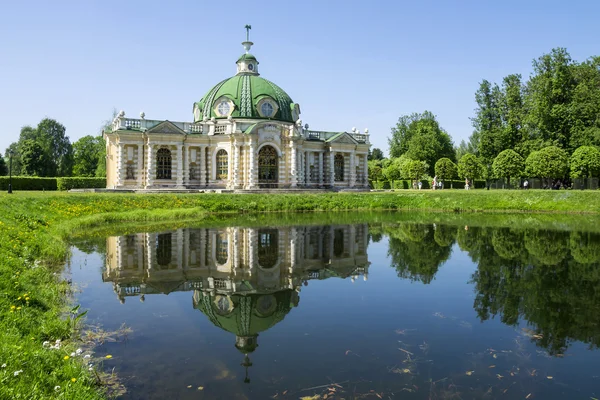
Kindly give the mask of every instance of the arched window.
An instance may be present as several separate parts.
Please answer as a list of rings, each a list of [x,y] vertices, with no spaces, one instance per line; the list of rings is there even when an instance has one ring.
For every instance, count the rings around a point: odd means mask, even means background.
[[[343,155],[339,154],[336,154],[334,158],[334,177],[335,181],[343,181],[344,179],[344,159]]]
[[[217,179],[225,180],[228,179],[228,153],[224,150],[222,149],[217,152],[216,158],[217,170]]]
[[[156,252],[157,264],[162,267],[167,267],[171,263],[172,253],[172,236],[171,232],[166,234],[161,234],[157,235]]]
[[[172,173],[171,175],[172,169],[172,163],[171,150],[164,148],[160,148],[157,153],[157,162],[156,179],[171,179]]]
[[[258,246],[258,261],[260,266],[264,268],[273,268],[277,263],[279,255],[278,230],[276,229],[263,229],[258,232],[259,241]]]
[[[218,233],[216,236],[216,246],[215,244],[216,252],[216,261],[219,265],[223,265],[227,263],[228,259],[228,235],[225,233]]]

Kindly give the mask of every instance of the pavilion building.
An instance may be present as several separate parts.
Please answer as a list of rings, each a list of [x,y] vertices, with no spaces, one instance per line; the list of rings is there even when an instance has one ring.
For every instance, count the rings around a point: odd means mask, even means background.
[[[310,130],[308,124],[303,126],[300,116],[300,105],[293,102],[290,96],[277,85],[260,76],[258,69],[259,61],[249,52],[253,43],[247,40],[243,44],[245,52],[237,61],[237,74],[214,85],[199,101],[193,104],[193,122],[180,122],[146,119],[143,112],[139,118],[128,118],[122,110],[114,120],[111,127],[104,132],[107,157],[107,189],[223,189],[236,190],[279,189],[368,189],[367,157],[370,146],[368,130],[363,133],[354,128],[349,132],[330,132]]]

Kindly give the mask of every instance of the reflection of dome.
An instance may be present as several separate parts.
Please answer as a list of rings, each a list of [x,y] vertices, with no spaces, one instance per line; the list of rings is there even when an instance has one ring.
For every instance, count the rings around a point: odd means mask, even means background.
[[[238,336],[236,347],[245,352],[252,352],[257,346],[256,340],[249,339],[270,328],[282,320],[293,307],[297,306],[299,299],[296,291],[290,289],[267,294],[255,294],[226,296],[199,291],[194,291],[194,306],[205,314],[213,324]]]

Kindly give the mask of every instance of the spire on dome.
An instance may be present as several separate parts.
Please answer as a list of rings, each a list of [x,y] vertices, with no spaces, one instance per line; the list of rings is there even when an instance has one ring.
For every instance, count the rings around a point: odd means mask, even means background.
[[[259,75],[258,70],[258,62],[254,56],[249,52],[254,42],[249,41],[249,32],[251,28],[251,25],[245,25],[246,33],[246,41],[242,42],[245,52],[237,61],[237,74],[246,74]]]
[[[246,54],[249,54],[250,49],[253,44],[254,43],[249,40],[249,32],[251,28],[251,25],[245,25],[246,33],[246,41],[242,42],[242,44],[244,47]]]

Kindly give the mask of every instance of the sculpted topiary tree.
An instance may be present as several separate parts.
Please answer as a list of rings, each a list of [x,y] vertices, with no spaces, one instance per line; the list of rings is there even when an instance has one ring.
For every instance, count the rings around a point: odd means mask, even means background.
[[[521,177],[524,171],[524,161],[522,157],[512,149],[508,149],[501,152],[494,160],[492,167],[494,175],[499,178],[505,178],[507,182],[507,185],[510,185],[510,178],[512,177],[516,178]]]
[[[571,178],[587,178],[600,176],[600,151],[598,148],[591,146],[581,146],[574,151],[570,159],[570,174]]]
[[[417,160],[408,160],[403,163],[401,169],[402,175],[416,182],[418,182],[423,176],[427,170],[428,166],[427,166],[426,162]]]
[[[537,151],[532,152],[528,157],[526,161],[526,174],[531,176],[549,180],[553,178],[564,178],[568,172],[568,158],[565,151],[555,146],[550,146]]]
[[[458,164],[458,173],[461,178],[467,179],[470,181],[477,178],[481,177],[483,171],[483,167],[480,161],[474,154],[468,153],[463,156],[460,160]]]
[[[457,165],[448,158],[441,158],[436,162],[435,167],[435,173],[438,178],[443,181],[455,178],[457,175],[458,169]]]

